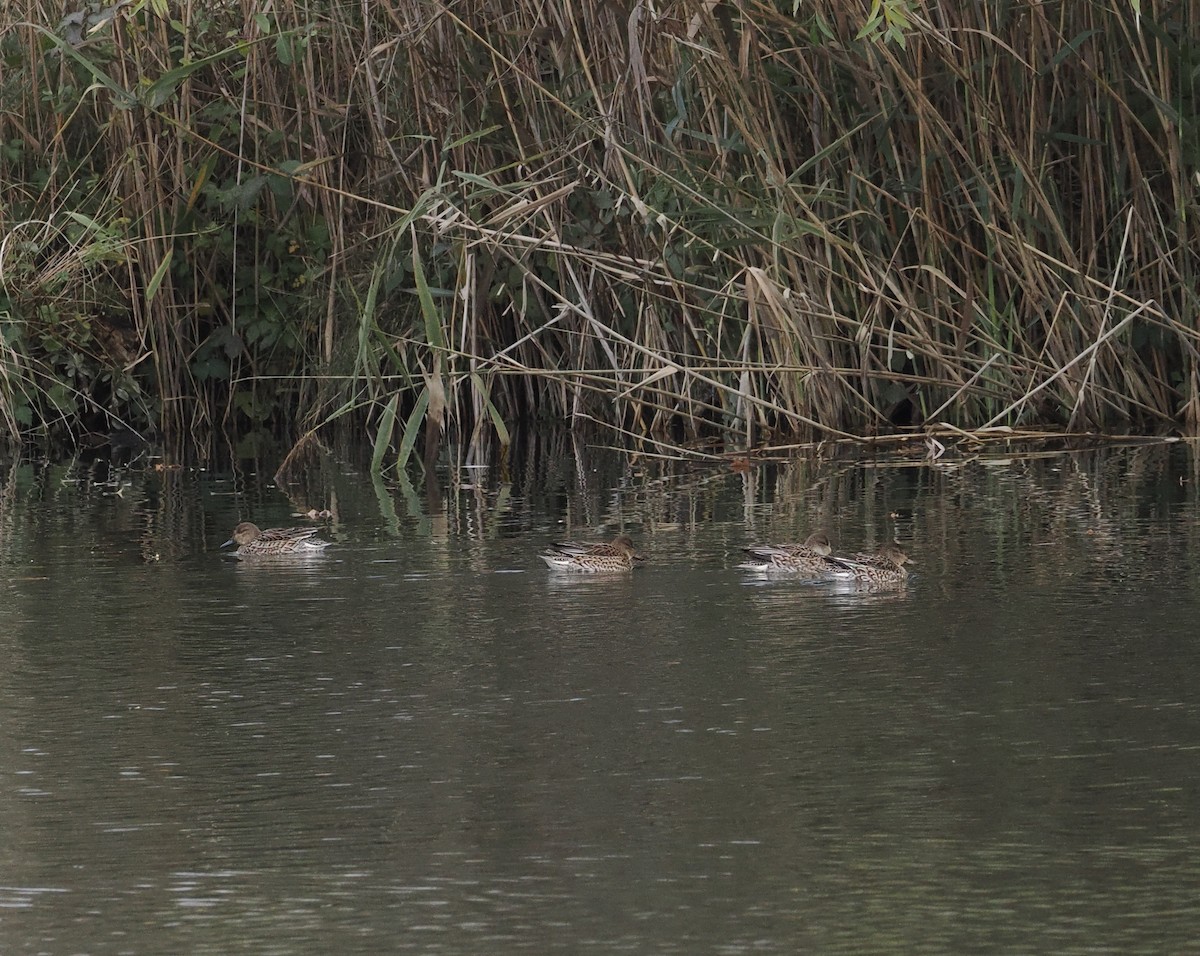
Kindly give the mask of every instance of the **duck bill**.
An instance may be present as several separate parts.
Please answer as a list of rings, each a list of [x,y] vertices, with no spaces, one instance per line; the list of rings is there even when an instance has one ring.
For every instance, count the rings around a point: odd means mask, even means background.
[[[234,544],[234,539],[231,538],[219,546],[219,549],[223,549],[232,544]]]

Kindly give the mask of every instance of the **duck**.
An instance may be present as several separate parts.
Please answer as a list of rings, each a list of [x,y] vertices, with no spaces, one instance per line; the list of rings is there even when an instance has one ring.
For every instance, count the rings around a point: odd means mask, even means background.
[[[759,544],[741,549],[753,559],[737,565],[739,569],[768,574],[785,574],[819,578],[827,576],[838,568],[830,557],[832,549],[828,536],[823,532],[814,532],[802,543],[772,544]]]
[[[551,570],[567,572],[592,573],[629,571],[646,558],[636,552],[632,538],[622,533],[609,542],[592,543],[588,542],[567,541],[554,543],[544,552],[539,555]]]
[[[319,528],[299,527],[261,529],[252,522],[241,522],[234,528],[231,538],[222,544],[222,549],[234,543],[239,546],[229,554],[241,558],[267,556],[310,556],[319,554],[332,543],[314,536]]]
[[[829,560],[832,566],[827,576],[839,580],[853,581],[870,585],[896,585],[906,583],[908,576],[908,571],[905,565],[917,563],[896,545],[890,544],[880,548],[877,552],[856,554],[848,557],[830,556]]]

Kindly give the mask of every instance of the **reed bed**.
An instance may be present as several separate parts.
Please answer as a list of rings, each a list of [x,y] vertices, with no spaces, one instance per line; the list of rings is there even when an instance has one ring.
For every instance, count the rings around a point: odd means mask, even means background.
[[[62,13],[37,0],[12,0],[0,19],[0,415],[10,438],[127,428],[205,447],[214,432],[312,434],[339,422],[367,429],[378,469],[436,457],[444,434],[486,449],[526,423],[604,423],[626,437],[678,444],[713,433],[744,443],[853,439],[911,425],[974,431],[1004,426],[1072,431],[1193,431],[1200,420],[1200,333],[1197,329],[1197,100],[1190,73],[1200,32],[1194,5],[881,2],[873,9],[843,2],[616,5],[590,0],[554,4],[298,3],[146,4]]]

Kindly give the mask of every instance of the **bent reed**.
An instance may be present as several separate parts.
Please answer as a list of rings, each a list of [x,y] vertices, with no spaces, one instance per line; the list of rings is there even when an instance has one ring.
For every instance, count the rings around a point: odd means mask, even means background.
[[[516,423],[601,421],[635,437],[731,433],[752,443],[774,436],[855,437],[901,425],[944,422],[958,429],[1050,425],[1060,430],[1193,429],[1200,420],[1195,109],[1186,84],[1200,33],[1191,8],[1116,3],[939,5],[887,0],[873,9],[839,0],[800,5],[664,3],[621,10],[609,3],[432,5],[400,0],[365,5],[321,3],[91,6],[63,19],[37,0],[12,0],[0,23],[0,412],[8,437],[158,429],[168,441],[206,443],[214,432],[307,434],[341,420],[370,429],[376,468],[402,466],[419,447],[432,459],[440,436],[505,445]]]

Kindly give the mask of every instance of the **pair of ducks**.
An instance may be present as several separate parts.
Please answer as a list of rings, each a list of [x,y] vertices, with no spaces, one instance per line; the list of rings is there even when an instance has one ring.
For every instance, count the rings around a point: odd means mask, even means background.
[[[891,544],[874,553],[858,554],[847,557],[834,556],[828,537],[823,531],[811,535],[801,544],[762,544],[743,549],[752,559],[736,566],[741,569],[766,574],[783,574],[812,579],[841,579],[876,584],[896,584],[906,580],[908,573],[904,565],[913,562],[900,548]],[[582,573],[627,572],[646,559],[636,551],[632,539],[623,533],[610,542],[594,543],[567,541],[554,544],[539,556],[554,571]],[[268,557],[317,555],[331,543],[315,536],[317,528],[299,527],[264,530],[249,522],[242,522],[234,530],[231,538],[220,547],[238,544],[232,554],[238,557]]]
[[[316,537],[317,528],[302,527],[262,529],[250,522],[242,522],[236,526],[230,539],[222,544],[221,549],[235,543],[239,546],[229,554],[240,558],[255,557],[301,556],[318,554],[331,543]],[[541,556],[552,569],[567,571],[596,572],[631,570],[636,563],[645,559],[634,551],[633,540],[626,535],[621,535],[608,543],[561,542]]]
[[[847,580],[876,585],[903,583],[909,572],[904,566],[913,560],[896,545],[887,545],[873,553],[861,553],[846,557],[832,555],[831,543],[824,531],[811,534],[802,544],[762,544],[742,549],[751,559],[738,565],[739,569],[765,574],[786,574],[806,579]],[[636,552],[630,536],[620,535],[610,542],[594,544],[575,542],[556,543],[540,556],[552,570],[574,572],[601,572],[628,571],[646,559]]]

